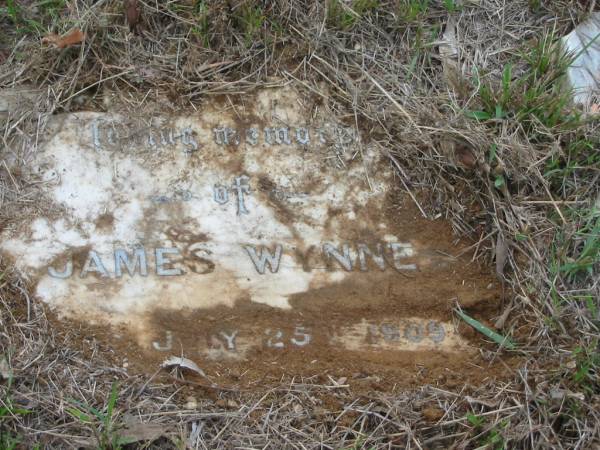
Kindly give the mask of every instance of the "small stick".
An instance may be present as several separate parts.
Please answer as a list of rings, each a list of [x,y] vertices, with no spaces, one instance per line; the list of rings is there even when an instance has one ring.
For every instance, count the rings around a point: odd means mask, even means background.
[[[416,205],[422,214],[424,218],[428,218],[427,214],[425,212],[419,203],[416,198],[412,193],[403,179],[404,173],[400,165],[396,159],[395,160],[394,156],[388,153],[388,155],[391,160],[400,172],[401,173],[401,177],[400,178],[403,185],[413,201]]]
[[[215,384],[210,385],[181,379],[171,375],[169,375],[169,378],[174,381],[187,385],[195,386],[204,388],[209,389],[225,391],[232,392],[249,392],[249,389],[239,389],[223,387],[219,386]]]
[[[5,160],[2,161],[2,162],[11,180],[14,185],[17,192],[20,192],[19,186],[18,185],[13,177],[11,172],[8,166],[7,165]]]
[[[65,99],[58,104],[62,105],[72,98],[76,96],[97,85],[109,80],[120,77],[134,70],[133,68],[130,68],[126,70],[119,73],[97,81],[83,88],[77,92],[71,95]]]
[[[417,130],[421,135],[422,133],[419,127],[416,123],[404,108],[384,89],[370,74],[361,67],[361,69],[363,72],[370,80],[396,107],[411,123]]]
[[[521,201],[521,203],[526,204],[554,204],[552,205],[561,204],[575,204],[586,203],[586,201],[579,201],[573,200],[575,201],[556,201],[540,200],[536,201],[533,200],[529,201]]]
[[[550,202],[554,207],[558,213],[562,220],[566,226],[567,222],[560,209],[557,205],[559,203],[555,201],[552,196],[548,188],[544,182],[544,188],[546,191],[551,201]]]

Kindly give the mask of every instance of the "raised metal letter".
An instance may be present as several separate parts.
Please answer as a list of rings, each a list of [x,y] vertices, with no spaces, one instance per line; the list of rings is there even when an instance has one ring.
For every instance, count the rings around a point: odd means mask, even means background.
[[[258,129],[254,128],[249,128],[251,129],[246,130],[246,142],[250,144],[251,145],[256,145],[258,142],[258,138],[259,132],[258,134]]]
[[[97,151],[101,150],[101,143],[99,137],[99,129],[97,120],[93,120],[92,123],[92,134],[94,147]]]
[[[386,323],[385,323],[381,325],[381,331],[384,337],[384,340],[389,341],[398,341],[400,337],[400,331],[398,325]]]
[[[213,188],[213,197],[215,201],[219,204],[224,204],[228,202],[228,188],[222,185],[215,184]]]
[[[280,127],[273,129],[273,130],[275,134],[275,142],[278,144],[284,144],[289,145],[291,142],[289,136],[289,128],[287,127]]]
[[[352,271],[352,263],[350,255],[349,248],[348,244],[342,244],[342,253],[339,252],[337,248],[331,244],[327,243],[323,245],[323,249],[325,256],[330,257],[334,257],[343,268],[347,271]]]
[[[175,276],[182,275],[183,271],[178,268],[165,269],[163,266],[171,261],[164,257],[165,254],[174,254],[179,255],[179,248],[155,248],[156,267],[156,271],[157,275],[162,276]]]
[[[136,268],[139,264],[140,275],[147,276],[147,262],[145,249],[143,247],[134,249],[134,257],[133,261],[130,261],[127,251],[123,249],[116,249],[114,253],[115,265],[115,277],[122,277],[122,267],[121,263],[124,263],[128,273],[131,277],[135,274]]]
[[[101,260],[99,256],[94,250],[90,251],[87,259],[82,269],[80,276],[82,279],[86,276],[88,272],[96,272],[100,273],[104,277],[108,277],[109,275]],[[91,265],[93,261],[93,266]]]
[[[414,255],[414,251],[410,243],[390,243],[389,245],[392,251],[395,269],[400,270],[416,270],[417,268],[416,264],[401,264],[399,260],[400,258],[409,257]]]
[[[377,244],[377,254],[373,253],[366,244],[357,244],[358,257],[361,271],[367,271],[368,269],[366,261],[366,255],[371,256],[373,260],[381,270],[385,270],[385,261],[383,253],[383,249],[381,244]]]
[[[445,337],[445,330],[443,325],[435,321],[430,321],[427,325],[427,331],[430,339],[435,343],[439,343],[443,341]]]
[[[238,215],[245,214],[249,214],[249,213],[245,206],[244,198],[244,194],[249,195],[250,193],[249,187],[248,183],[249,177],[243,175],[234,179],[234,186],[233,186],[236,191],[238,203],[238,207],[237,212]]]
[[[65,269],[61,272],[56,271],[53,267],[48,266],[48,274],[52,277],[56,278],[65,279],[71,276],[73,271],[73,264],[71,259],[68,260],[66,264]]]
[[[164,346],[161,345],[158,341],[154,341],[153,344],[154,349],[158,350],[159,351],[167,351],[172,349],[172,343],[173,339],[171,331],[166,331],[166,342]]]
[[[229,336],[226,332],[222,331],[218,334],[221,335],[226,341],[228,350],[235,350],[236,348],[235,343],[235,339],[238,334],[238,330],[236,330],[230,335]]]
[[[297,339],[294,337],[291,338],[291,342],[295,345],[301,347],[309,344],[311,340],[311,335],[306,332],[307,331],[305,327],[299,326],[297,327],[296,327],[294,332],[294,336],[300,336],[303,338],[301,339]]]
[[[296,140],[297,140],[299,144],[306,145],[310,143],[309,131],[306,127],[301,127],[296,129]]]
[[[185,151],[189,153],[199,150],[198,149],[198,144],[194,138],[192,129],[189,127],[187,127],[182,130],[182,143],[190,148]]]
[[[283,333],[282,331],[278,329],[279,330],[275,330],[274,336],[269,338],[267,341],[267,347],[274,348],[284,348],[284,343],[279,340],[283,337]],[[264,334],[271,335],[271,329],[266,329]],[[273,342],[273,339],[277,339],[277,342]]]
[[[228,127],[219,127],[213,129],[215,137],[215,142],[219,145],[227,145],[231,143],[239,144],[239,140],[236,131]],[[233,141],[229,140],[233,137]]]
[[[244,246],[244,248],[250,257],[258,273],[265,274],[266,265],[268,262],[271,273],[276,273],[278,270],[281,257],[282,253],[282,246],[278,244],[275,248],[275,254],[271,254],[268,248],[262,248],[260,251],[260,255],[257,255],[256,250],[253,246]]]
[[[407,340],[414,342],[420,342],[423,338],[423,329],[422,325],[409,322],[406,326],[404,335]]]

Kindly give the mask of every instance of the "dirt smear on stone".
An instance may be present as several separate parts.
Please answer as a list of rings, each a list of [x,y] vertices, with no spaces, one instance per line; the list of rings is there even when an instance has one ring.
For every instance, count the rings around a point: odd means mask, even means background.
[[[453,311],[457,304],[484,322],[497,315],[502,293],[494,274],[472,262],[468,242],[456,239],[447,221],[425,219],[411,198],[397,188],[389,159],[350,129],[311,115],[311,105],[297,106],[300,98],[292,89],[254,95],[250,106],[237,109],[216,103],[191,117],[155,118],[154,125],[141,118],[82,114],[71,124],[85,134],[69,136],[48,147],[71,164],[61,163],[77,175],[79,154],[71,151],[77,145],[92,158],[102,182],[95,195],[104,207],[81,217],[82,224],[92,219],[91,234],[71,241],[95,242],[69,249],[76,275],[58,281],[45,275],[46,267],[37,268],[38,287],[44,283],[47,300],[57,308],[52,322],[58,330],[77,329],[95,336],[134,372],[154,373],[167,356],[180,355],[195,361],[216,384],[253,386],[278,382],[283,377],[335,377],[402,386],[430,383],[447,385],[467,379],[475,383],[507,372],[504,361],[489,363],[481,358],[482,339],[457,325]],[[104,259],[118,268],[115,248],[142,248],[150,262],[144,272],[128,265],[126,274],[92,273],[89,280],[81,269],[101,242]],[[51,231],[58,239],[71,230],[68,225],[39,222],[30,234],[41,253],[43,236]],[[259,269],[261,256],[278,248],[284,257]],[[179,254],[158,264],[158,248],[176,249]],[[62,191],[60,199],[76,212],[90,204],[70,200]],[[249,127],[264,132],[263,142],[247,143]],[[28,242],[18,241],[10,248],[28,254]],[[298,129],[313,132],[309,146],[304,143]],[[180,271],[179,276],[159,276],[159,265],[165,270]],[[63,255],[50,260],[51,265],[66,267]],[[234,187],[245,182],[245,195]],[[241,211],[244,197],[251,212]],[[229,195],[218,197],[217,186]],[[75,197],[83,189],[74,185]],[[152,175],[151,187],[144,181]],[[110,192],[120,197],[111,201]],[[227,127],[237,127],[232,135]]]
[[[239,388],[261,388],[278,383],[283,379],[298,377],[316,380],[345,379],[359,390],[388,390],[393,387],[407,387],[429,384],[451,387],[465,382],[479,384],[488,379],[508,376],[515,359],[507,358],[486,361],[479,349],[490,347],[478,334],[453,319],[453,309],[457,302],[482,321],[498,315],[500,296],[499,284],[490,271],[471,262],[469,251],[456,258],[452,256],[463,252],[471,243],[466,241],[456,243],[447,222],[425,220],[408,197],[392,191],[387,198],[386,219],[390,232],[398,236],[418,237],[419,241],[428,243],[428,252],[417,252],[418,273],[358,272],[340,282],[294,295],[290,300],[292,309],[284,310],[252,302],[247,298],[239,298],[233,307],[221,306],[205,309],[186,309],[177,311],[159,308],[149,312],[145,318],[154,330],[152,346],[139,346],[134,327],[118,326],[113,328],[79,323],[75,329],[92,336],[113,350],[116,358],[122,358],[131,373],[147,373],[156,371],[167,357],[177,355],[194,360],[205,372],[209,380],[188,373],[186,378],[200,384]],[[447,324],[446,333],[456,333],[448,345],[432,342],[432,333],[439,324]],[[72,321],[53,317],[55,328],[73,330]],[[344,227],[351,237],[351,229],[368,241],[360,224]],[[366,333],[355,335],[358,329],[364,329]],[[344,343],[353,339],[352,346]]]

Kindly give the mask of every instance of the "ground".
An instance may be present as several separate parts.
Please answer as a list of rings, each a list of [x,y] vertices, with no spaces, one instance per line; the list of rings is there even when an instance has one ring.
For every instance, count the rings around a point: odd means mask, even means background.
[[[0,224],[5,231],[27,217],[46,213],[47,203],[23,166],[49,116],[66,112],[130,110],[192,112],[214,102],[230,102],[263,88],[292,85],[316,101],[326,102],[339,122],[355,125],[389,156],[402,197],[429,216],[450,222],[456,241],[470,242],[471,260],[501,287],[499,307],[483,316],[477,308],[449,309],[461,333],[480,346],[472,371],[499,366],[504,369],[483,379],[466,372],[464,378],[438,376],[403,384],[375,371],[284,373],[280,379],[248,386],[237,383],[233,372],[224,384],[210,384],[184,370],[147,372],[132,367],[103,338],[104,331],[73,323],[60,327],[52,312],[32,296],[32,288],[9,260],[2,260],[0,329],[0,448],[502,448],[596,448],[600,443],[598,356],[600,234],[598,117],[573,102],[564,75],[570,58],[561,51],[560,39],[597,9],[595,1],[330,0],[321,2],[197,1],[160,2],[47,0],[7,1],[0,6],[0,88],[18,91],[17,100],[0,105],[2,144]],[[464,317],[479,318],[487,335],[476,331]],[[499,344],[498,336],[509,337],[516,345]]]

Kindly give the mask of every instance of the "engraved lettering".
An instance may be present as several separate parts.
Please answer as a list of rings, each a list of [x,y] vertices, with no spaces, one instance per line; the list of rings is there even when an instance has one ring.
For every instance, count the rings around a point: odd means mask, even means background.
[[[326,242],[323,246],[323,251],[326,257],[332,257],[347,271],[352,271],[352,263],[348,244],[342,244],[342,253],[340,253],[336,247]]]
[[[282,253],[282,245],[276,245],[274,254],[271,254],[270,250],[266,247],[260,249],[260,253],[258,256],[255,247],[249,245],[244,247],[259,274],[265,274],[266,266],[268,263],[271,273],[276,273],[278,270]]]
[[[100,257],[94,250],[89,252],[88,257],[84,265],[80,274],[80,277],[83,278],[87,275],[88,272],[95,272],[99,273],[102,277],[108,277],[109,275],[105,267],[104,266]]]
[[[134,275],[138,266],[139,268],[140,275],[144,276],[148,275],[146,253],[144,247],[134,249],[134,259],[130,260],[127,252],[123,249],[116,249],[114,253],[115,265],[115,276],[118,278],[122,276],[122,264],[123,262],[130,276]]]
[[[176,276],[184,274],[182,269],[176,268],[165,268],[164,266],[170,262],[164,255],[168,254],[179,255],[179,249],[175,248],[155,248],[156,270],[156,274],[160,276]]]

